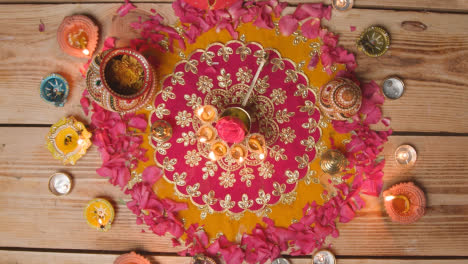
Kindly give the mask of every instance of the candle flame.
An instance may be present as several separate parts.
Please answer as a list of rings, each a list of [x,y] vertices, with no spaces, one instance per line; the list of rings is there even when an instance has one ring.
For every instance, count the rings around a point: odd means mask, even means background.
[[[244,160],[244,158],[242,157],[241,158],[240,156],[239,161],[241,164]]]
[[[209,156],[210,159],[214,161],[216,160],[216,157],[213,151],[211,151],[208,156]]]
[[[203,143],[207,141],[208,140],[204,137],[202,137],[198,140]]]
[[[89,51],[88,49],[83,49],[83,51],[82,51],[84,55],[88,56],[90,52]]]
[[[201,116],[204,111],[203,107],[199,108],[197,111],[197,115],[200,116]]]
[[[103,223],[101,219],[101,217],[98,218],[98,222],[101,226]]]
[[[80,145],[83,144],[84,141],[82,139],[78,139],[77,143]]]
[[[385,201],[390,201],[396,198],[395,196],[391,195],[385,197]]]
[[[260,155],[259,153],[259,158],[263,160],[265,157],[265,156],[262,152]]]

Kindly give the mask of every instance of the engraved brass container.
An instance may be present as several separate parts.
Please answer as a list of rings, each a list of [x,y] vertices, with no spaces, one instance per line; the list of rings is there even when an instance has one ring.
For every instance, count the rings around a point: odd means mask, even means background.
[[[340,151],[336,150],[328,150],[321,156],[321,160],[320,165],[323,171],[323,172],[327,173],[331,175],[335,174],[341,171],[345,168],[347,164],[347,160],[343,154]]]

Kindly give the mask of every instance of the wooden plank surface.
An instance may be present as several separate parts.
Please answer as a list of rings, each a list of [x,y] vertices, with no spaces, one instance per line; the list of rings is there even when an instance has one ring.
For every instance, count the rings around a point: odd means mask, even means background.
[[[387,75],[400,75],[406,82],[407,90],[401,99],[385,102],[384,113],[392,118],[392,127],[395,131],[468,133],[468,114],[464,110],[468,102],[467,76],[468,66],[464,59],[468,54],[468,16],[459,14],[451,14],[381,10],[354,9],[343,13],[334,12],[332,20],[328,23],[331,29],[341,35],[341,44],[358,54],[358,76],[365,80],[375,80],[380,84]],[[0,27],[0,41],[3,51],[0,56],[0,88],[3,93],[0,103],[0,123],[9,124],[52,124],[65,115],[73,114],[80,117],[79,97],[85,85],[78,71],[79,66],[87,60],[73,58],[61,52],[56,41],[56,29],[64,16],[76,13],[85,13],[97,18],[102,24],[101,37],[110,35],[111,22],[115,18],[115,11],[120,4],[64,4],[62,5],[21,5],[22,11],[15,14],[15,21],[11,20],[11,14],[16,12],[18,5],[2,5],[0,12],[0,25],[11,25]],[[381,24],[389,29],[392,39],[391,49],[381,58],[369,58],[356,51],[355,44],[356,38],[363,29],[372,24]],[[69,101],[64,108],[57,108],[48,105],[39,98],[38,87],[41,78],[51,72],[63,73],[71,82],[71,92]],[[169,4],[138,4],[141,9],[148,10],[153,7],[171,22],[175,19]],[[427,26],[427,30],[420,32],[410,31],[401,27],[403,21],[419,21]],[[40,18],[46,24],[46,31],[40,34],[37,30]],[[356,26],[358,31],[350,32],[350,25]]]
[[[415,10],[429,10],[451,12],[468,12],[468,1],[464,0],[448,0],[444,1],[428,0],[413,0],[409,1],[405,0],[356,0],[354,4],[354,8],[363,8],[386,9]],[[0,0],[0,3],[15,3],[19,4],[24,3],[32,3],[36,4],[41,3],[94,3],[99,2],[118,3],[124,1],[112,0]],[[331,5],[331,0],[291,0],[286,2],[288,2],[292,5],[302,3],[313,3],[322,2],[328,5]],[[152,2],[150,3],[162,3],[173,2],[170,0],[136,0],[132,3]]]
[[[2,127],[0,133],[0,184],[0,247],[19,247],[84,250],[139,250],[149,252],[177,252],[181,248],[173,248],[169,238],[161,238],[148,232],[140,233],[143,226],[136,225],[134,215],[120,201],[129,199],[118,188],[110,185],[107,180],[96,175],[95,170],[100,164],[97,151],[94,147],[74,166],[64,166],[52,158],[43,145],[48,128],[8,128]],[[367,205],[352,222],[339,226],[340,238],[331,241],[337,255],[358,256],[468,256],[468,179],[465,174],[468,169],[467,140],[463,137],[407,137],[393,136],[384,151],[387,161],[384,180],[386,188],[397,182],[412,180],[424,188],[428,199],[427,215],[413,225],[402,225],[391,222],[385,212],[380,198],[366,197]],[[106,197],[113,201],[116,209],[116,217],[110,232],[99,232],[88,227],[83,218],[82,211],[87,201],[95,197]],[[47,185],[48,178],[54,171],[66,170],[73,175],[75,184],[70,195],[63,197],[55,197],[48,192]],[[403,143],[411,143],[417,148],[419,159],[414,169],[405,171],[397,167],[392,157],[396,147]]]
[[[119,255],[109,254],[68,253],[33,252],[13,251],[0,250],[0,262],[3,264],[34,264],[55,263],[78,264],[82,264],[97,263],[101,264],[106,263],[111,264]],[[433,260],[429,259],[425,260],[384,259],[342,259],[338,257],[338,263],[341,264],[466,264],[466,260]],[[144,256],[154,264],[190,264],[191,258],[187,257],[169,256],[160,256],[146,255]],[[290,260],[291,264],[311,264],[311,258],[292,258]]]

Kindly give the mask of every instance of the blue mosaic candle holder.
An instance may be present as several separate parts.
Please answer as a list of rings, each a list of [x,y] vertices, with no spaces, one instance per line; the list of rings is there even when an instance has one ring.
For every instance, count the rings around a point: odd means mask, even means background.
[[[40,86],[40,95],[45,101],[55,105],[57,107],[63,107],[67,99],[69,92],[69,87],[68,83],[64,77],[59,74],[53,73],[42,79]]]

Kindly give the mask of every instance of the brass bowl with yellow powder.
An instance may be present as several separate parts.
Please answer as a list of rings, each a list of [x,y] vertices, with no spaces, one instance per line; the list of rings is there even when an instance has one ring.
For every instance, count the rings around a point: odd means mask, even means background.
[[[153,74],[148,62],[143,55],[131,49],[115,49],[104,56],[101,63],[100,72],[101,79],[105,89],[111,94],[119,99],[135,99],[145,95],[145,94],[152,85],[153,81]]]

